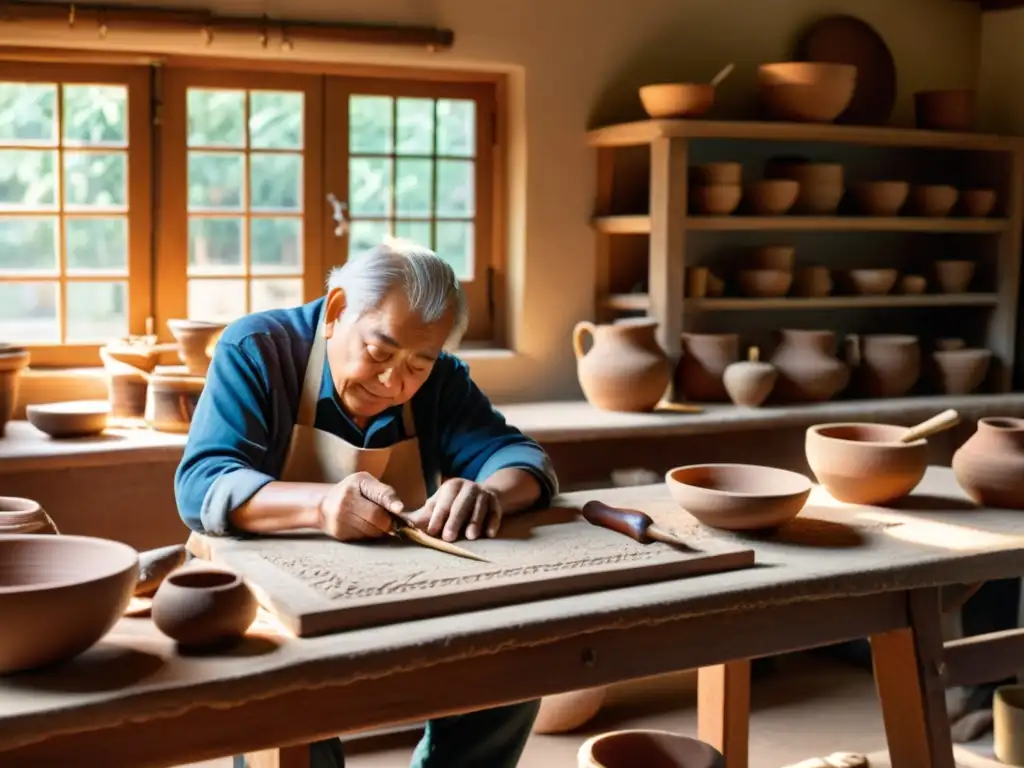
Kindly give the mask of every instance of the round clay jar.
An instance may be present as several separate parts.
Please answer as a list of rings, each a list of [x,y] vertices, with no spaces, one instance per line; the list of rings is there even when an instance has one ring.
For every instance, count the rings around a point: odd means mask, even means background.
[[[203,566],[185,566],[170,574],[158,588],[153,598],[152,617],[157,628],[183,646],[194,648],[216,648],[229,646],[241,640],[255,619],[258,607],[253,594],[239,575],[229,571]]]
[[[55,524],[38,502],[29,499],[13,497],[0,497],[0,534],[55,534],[59,533]]]
[[[988,507],[1015,509],[1024,509],[1024,419],[995,417],[979,419],[977,431],[954,454],[951,464],[957,481],[966,494],[978,504]]]

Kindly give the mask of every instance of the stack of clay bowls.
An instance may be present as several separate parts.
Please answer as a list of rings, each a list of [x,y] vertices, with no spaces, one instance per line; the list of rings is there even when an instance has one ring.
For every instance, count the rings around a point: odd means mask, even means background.
[[[785,121],[831,123],[846,109],[853,97],[857,78],[856,67],[842,64],[799,62],[781,62],[760,65],[758,72],[758,81],[761,100],[769,113],[776,119]]]
[[[936,282],[941,292],[949,294],[962,293],[968,289],[973,278],[976,268],[975,262],[968,260],[938,260],[934,264]]]
[[[739,290],[745,296],[761,298],[780,297],[788,293],[793,282],[795,255],[795,248],[787,245],[776,245],[757,248],[751,253],[750,266],[737,271],[736,279]]]
[[[765,173],[767,179],[786,179],[796,181],[799,185],[797,197],[792,209],[794,213],[810,215],[835,215],[845,191],[843,165],[836,163],[811,162],[796,158],[777,158],[768,162]]]
[[[743,194],[742,179],[742,165],[737,162],[713,162],[692,169],[691,174],[690,195],[693,211],[703,215],[728,215],[733,213],[738,207]]]
[[[988,373],[992,355],[990,350],[982,348],[967,348],[963,339],[941,339],[936,341],[936,349],[931,353],[932,373],[936,387],[942,394],[957,395],[968,394],[976,390],[984,381]]]

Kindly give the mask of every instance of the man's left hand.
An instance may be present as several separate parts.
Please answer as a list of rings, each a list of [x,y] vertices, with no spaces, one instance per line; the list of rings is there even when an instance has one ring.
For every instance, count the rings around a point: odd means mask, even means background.
[[[477,483],[460,478],[446,480],[422,508],[405,516],[409,522],[433,536],[440,537],[449,542],[454,541],[464,532],[467,539],[473,540],[483,535],[495,538],[500,527],[502,514],[500,502],[495,492]]]

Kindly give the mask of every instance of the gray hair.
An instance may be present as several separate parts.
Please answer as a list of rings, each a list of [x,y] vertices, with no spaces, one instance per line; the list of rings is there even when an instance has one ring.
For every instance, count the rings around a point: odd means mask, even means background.
[[[328,290],[341,287],[348,301],[344,315],[351,313],[357,318],[380,306],[387,294],[396,288],[403,291],[407,297],[411,308],[425,323],[438,322],[450,309],[454,315],[453,328],[446,343],[447,347],[457,346],[466,330],[468,323],[468,307],[463,289],[452,267],[432,251],[409,241],[387,238],[383,243],[351,258],[343,265],[332,270],[327,281]]]

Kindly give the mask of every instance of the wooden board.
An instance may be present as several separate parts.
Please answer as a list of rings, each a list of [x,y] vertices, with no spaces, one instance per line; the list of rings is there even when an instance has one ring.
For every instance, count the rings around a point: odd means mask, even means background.
[[[575,508],[561,507],[510,518],[503,524],[500,539],[458,543],[491,561],[484,564],[390,538],[358,543],[342,543],[314,533],[244,540],[192,536],[189,546],[193,553],[242,573],[263,605],[291,631],[303,637],[389,623],[419,619],[511,603],[746,568],[754,564],[754,550],[715,534],[694,521],[676,525],[676,532],[695,547],[693,552],[657,543],[640,544],[624,536],[583,522]]]

